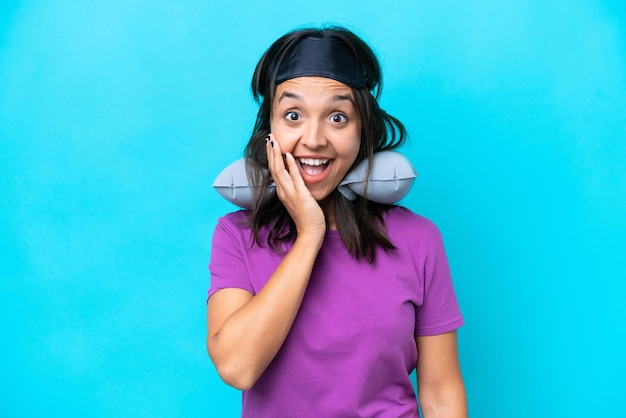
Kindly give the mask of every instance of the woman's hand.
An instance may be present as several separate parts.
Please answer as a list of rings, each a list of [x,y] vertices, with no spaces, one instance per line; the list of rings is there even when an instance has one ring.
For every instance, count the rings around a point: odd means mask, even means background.
[[[271,134],[266,141],[266,148],[268,159],[268,166],[275,184],[278,197],[286,208],[294,222],[299,236],[309,233],[324,235],[326,228],[326,223],[324,214],[319,204],[313,197],[300,174],[296,161],[291,153],[285,153],[283,158],[283,154],[279,144]]]

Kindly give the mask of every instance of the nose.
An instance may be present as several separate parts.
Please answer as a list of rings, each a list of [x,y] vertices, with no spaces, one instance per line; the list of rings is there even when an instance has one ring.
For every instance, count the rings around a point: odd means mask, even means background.
[[[325,147],[328,142],[323,124],[317,121],[311,121],[305,125],[300,139],[300,142],[308,148],[313,149],[319,149]]]

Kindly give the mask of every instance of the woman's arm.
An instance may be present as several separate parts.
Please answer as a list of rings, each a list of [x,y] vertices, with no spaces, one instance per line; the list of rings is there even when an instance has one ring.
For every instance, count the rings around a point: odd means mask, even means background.
[[[274,146],[267,144],[268,164],[276,185],[278,196],[285,205],[296,225],[297,237],[291,249],[268,280],[265,286],[254,297],[250,292],[240,289],[221,289],[209,298],[207,309],[207,350],[218,372],[225,382],[244,391],[251,388],[281,347],[294,321],[301,304],[315,260],[323,241],[326,228],[325,218],[320,206],[310,194],[300,175],[293,156],[287,155],[287,171],[278,142],[274,142]]]
[[[237,289],[221,289],[210,297],[207,307],[207,350],[219,374],[225,382],[241,390],[247,390],[253,385],[277,353],[289,332],[300,306],[309,278],[320,240],[298,237],[292,249],[286,256],[263,288],[254,296],[245,290]]]
[[[424,418],[464,418],[468,417],[466,395],[459,362],[457,344],[457,334],[455,330],[441,335],[416,337],[418,352],[417,374],[418,386],[418,395]]]

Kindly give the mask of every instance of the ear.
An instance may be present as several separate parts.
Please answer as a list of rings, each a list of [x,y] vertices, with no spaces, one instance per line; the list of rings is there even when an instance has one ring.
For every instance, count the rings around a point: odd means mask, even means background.
[[[390,151],[375,153],[369,178],[366,180],[368,162],[364,161],[358,164],[353,170],[348,173],[337,189],[350,200],[354,200],[359,195],[378,203],[392,204],[397,202],[407,195],[417,175],[408,159],[398,152]],[[247,178],[245,160],[242,158],[227,166],[218,176],[213,184],[220,195],[230,202],[245,209],[250,209],[252,205],[252,189]],[[263,197],[264,202],[270,199],[275,192],[275,187],[272,183]]]

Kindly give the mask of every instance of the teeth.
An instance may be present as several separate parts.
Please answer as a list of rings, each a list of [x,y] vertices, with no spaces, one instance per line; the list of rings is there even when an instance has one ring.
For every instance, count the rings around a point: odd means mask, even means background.
[[[327,159],[323,159],[303,158],[298,159],[300,160],[301,164],[303,164],[313,166],[318,166],[327,164],[329,160]]]

